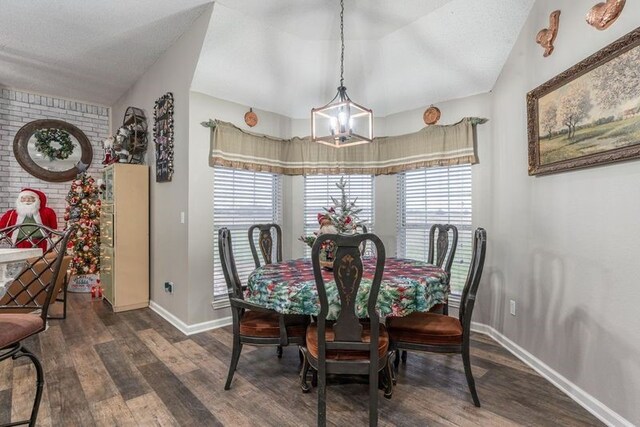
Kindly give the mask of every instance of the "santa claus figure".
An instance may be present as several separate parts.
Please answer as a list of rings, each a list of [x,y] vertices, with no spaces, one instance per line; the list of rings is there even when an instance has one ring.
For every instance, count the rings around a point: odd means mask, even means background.
[[[337,234],[337,229],[333,224],[330,217],[326,214],[318,213],[317,217],[319,222],[320,228],[316,235],[329,234]]]
[[[20,192],[16,202],[16,208],[8,211],[0,218],[0,229],[18,224],[27,226],[15,230],[12,235],[12,240],[16,247],[27,248],[36,246],[40,247],[45,251],[47,247],[47,243],[40,231],[32,233],[36,227],[29,227],[30,224],[37,225],[43,225],[52,229],[57,229],[57,219],[54,211],[46,206],[47,199],[45,194],[38,190],[27,188]]]

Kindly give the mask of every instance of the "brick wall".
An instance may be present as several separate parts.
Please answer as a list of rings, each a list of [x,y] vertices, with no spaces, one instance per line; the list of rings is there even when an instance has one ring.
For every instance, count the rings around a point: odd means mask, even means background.
[[[109,117],[110,109],[106,107],[93,105],[9,89],[2,89],[0,93],[0,214],[13,207],[19,191],[26,186],[44,191],[48,198],[48,206],[54,209],[58,217],[59,227],[64,228],[63,214],[66,206],[65,198],[70,186],[70,182],[56,183],[42,181],[23,170],[16,160],[13,153],[13,140],[16,133],[22,126],[34,120],[47,118],[64,120],[75,125],[85,133],[93,146],[93,160],[88,172],[98,179],[102,168],[101,162],[103,155],[102,142],[110,133]]]

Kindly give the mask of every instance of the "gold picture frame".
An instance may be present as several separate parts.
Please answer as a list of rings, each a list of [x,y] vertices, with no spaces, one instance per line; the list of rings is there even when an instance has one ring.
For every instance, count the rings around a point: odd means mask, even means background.
[[[547,174],[638,158],[640,157],[640,31],[639,27],[577,64],[538,87],[527,94],[528,136],[528,157],[529,175]]]

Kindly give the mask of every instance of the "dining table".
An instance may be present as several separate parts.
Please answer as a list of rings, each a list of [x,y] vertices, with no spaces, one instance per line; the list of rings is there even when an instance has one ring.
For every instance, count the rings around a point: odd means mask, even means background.
[[[382,280],[376,306],[376,310],[381,317],[394,316],[405,316],[413,312],[426,312],[434,306],[446,302],[449,291],[449,275],[440,267],[418,260],[390,257],[386,257]],[[310,257],[277,263],[267,264],[259,267],[250,274],[244,297],[248,301],[283,314],[317,315],[321,309]],[[364,257],[363,262],[364,271],[361,284],[357,294],[356,312],[359,318],[368,318],[367,302],[375,268],[376,259]],[[329,305],[327,319],[336,320],[340,312],[340,300],[332,271],[322,269]]]

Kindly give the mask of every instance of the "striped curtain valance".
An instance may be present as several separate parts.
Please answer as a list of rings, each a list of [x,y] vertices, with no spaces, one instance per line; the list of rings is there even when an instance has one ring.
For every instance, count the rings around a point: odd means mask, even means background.
[[[290,175],[337,174],[371,174],[375,175],[392,174],[419,168],[474,163],[478,161],[475,148],[475,126],[488,120],[477,118],[465,118],[458,123],[451,125],[435,125],[426,127],[414,133],[397,136],[375,138],[372,143],[340,148],[336,148],[317,143],[312,143],[309,137],[284,139],[247,132],[229,123],[217,120],[201,123],[211,129],[210,166],[220,166]]]

